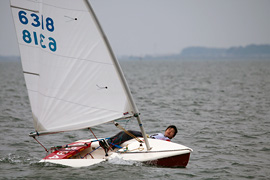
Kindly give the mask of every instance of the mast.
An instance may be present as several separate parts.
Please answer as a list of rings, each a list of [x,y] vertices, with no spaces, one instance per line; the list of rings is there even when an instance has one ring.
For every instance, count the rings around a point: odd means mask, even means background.
[[[87,7],[93,18],[95,23],[96,23],[97,27],[101,34],[112,59],[117,70],[119,76],[121,80],[128,98],[134,111],[134,116],[136,117],[141,131],[148,151],[149,149],[150,151],[150,146],[144,129],[142,123],[140,119],[139,113],[130,91],[125,78],[124,77],[123,73],[119,64],[115,56],[107,38],[93,10],[93,9],[88,0],[84,0]]]

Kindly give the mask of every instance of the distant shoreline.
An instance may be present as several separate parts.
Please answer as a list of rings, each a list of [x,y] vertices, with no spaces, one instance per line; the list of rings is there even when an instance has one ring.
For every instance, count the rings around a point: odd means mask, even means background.
[[[140,56],[122,56],[118,59],[135,60],[174,60],[181,60],[196,59],[201,60],[208,59],[206,60],[213,59],[211,60],[230,59],[230,60],[237,59],[250,59],[248,60],[255,59],[269,59],[270,61],[270,45],[256,45],[252,44],[244,47],[240,46],[238,47],[222,48],[218,48],[196,47],[190,47],[184,48],[181,52],[177,54],[163,55],[156,56],[152,55]]]

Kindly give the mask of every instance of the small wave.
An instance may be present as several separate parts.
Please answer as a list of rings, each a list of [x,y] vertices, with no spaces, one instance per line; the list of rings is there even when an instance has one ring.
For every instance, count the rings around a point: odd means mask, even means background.
[[[1,157],[0,159],[0,163],[16,164],[30,164],[37,163],[38,161],[38,159],[33,158],[29,157],[21,156],[10,153],[5,157]]]
[[[122,160],[124,159],[117,157],[115,157],[110,159],[109,158],[108,163],[116,165],[126,165],[135,166],[133,165],[138,166],[142,166],[143,164],[143,163],[135,161]]]
[[[270,148],[266,147],[262,147],[264,148],[260,149],[260,151],[265,151],[266,152],[270,151]]]

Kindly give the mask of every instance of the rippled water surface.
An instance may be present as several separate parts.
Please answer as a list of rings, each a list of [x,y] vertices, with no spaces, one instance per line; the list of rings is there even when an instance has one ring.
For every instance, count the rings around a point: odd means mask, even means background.
[[[81,168],[73,168],[55,165],[37,163],[40,159],[46,155],[45,151],[27,134],[33,130],[31,112],[20,62],[0,62],[0,131],[1,135],[0,158],[0,179],[27,179],[31,178],[40,179],[110,179],[114,178],[121,179],[254,179],[269,179],[270,175],[269,169],[270,165],[270,61],[224,61],[120,61],[137,105],[141,113],[144,125],[148,134],[162,132],[167,125],[174,124],[178,127],[179,132],[173,141],[191,147],[194,151],[191,155],[187,168],[163,168],[145,165],[138,163],[113,160],[89,167]],[[48,148],[53,145],[60,145],[86,138],[93,138],[90,132],[83,130],[58,134],[37,138]],[[96,135],[100,137],[108,137],[118,132],[112,124],[92,128]],[[128,129],[138,129],[135,121],[121,122]]]

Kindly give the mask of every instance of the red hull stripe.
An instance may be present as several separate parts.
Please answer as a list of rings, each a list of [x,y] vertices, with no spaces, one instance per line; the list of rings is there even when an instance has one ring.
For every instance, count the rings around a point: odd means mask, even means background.
[[[159,166],[170,167],[186,167],[188,163],[190,155],[190,153],[186,153],[188,154],[184,154],[171,157],[164,158],[152,161],[147,161],[146,164]]]
[[[75,155],[89,147],[90,147],[91,143],[89,143],[88,146],[71,147],[66,148],[62,148],[55,151],[50,154],[43,159],[55,159],[53,160],[60,159],[67,159]],[[83,145],[83,143],[79,142],[75,142],[67,145],[70,145],[68,146],[75,145]]]

